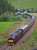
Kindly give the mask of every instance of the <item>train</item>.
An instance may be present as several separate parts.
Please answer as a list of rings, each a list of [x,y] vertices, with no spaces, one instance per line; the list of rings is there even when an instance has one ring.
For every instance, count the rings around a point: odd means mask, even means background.
[[[25,35],[27,31],[29,31],[31,27],[32,27],[35,22],[35,18],[36,17],[32,16],[30,24],[26,24],[25,26],[20,28],[21,29],[16,30],[16,32],[11,33],[11,34],[8,39],[8,44],[9,46],[13,46],[16,45],[17,42]]]

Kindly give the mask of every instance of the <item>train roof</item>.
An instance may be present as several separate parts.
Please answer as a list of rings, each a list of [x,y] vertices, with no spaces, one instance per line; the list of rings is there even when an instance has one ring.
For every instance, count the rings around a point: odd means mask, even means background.
[[[20,29],[24,29],[29,26],[27,25],[26,25]]]
[[[17,30],[16,32],[12,33],[11,33],[10,37],[15,38],[20,32],[21,34],[21,30]]]
[[[32,19],[35,19],[34,15],[33,17],[32,15]]]

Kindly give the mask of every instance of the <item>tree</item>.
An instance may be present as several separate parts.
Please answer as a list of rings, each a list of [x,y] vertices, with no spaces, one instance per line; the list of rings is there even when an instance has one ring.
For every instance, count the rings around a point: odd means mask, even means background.
[[[10,3],[9,4],[7,0],[0,0],[0,15],[5,12],[8,11],[9,12],[13,12],[13,15],[15,13],[15,9],[13,5],[12,7]]]

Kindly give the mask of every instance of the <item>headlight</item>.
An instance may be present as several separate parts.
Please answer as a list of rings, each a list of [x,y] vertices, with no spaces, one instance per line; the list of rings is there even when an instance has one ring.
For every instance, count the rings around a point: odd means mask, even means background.
[[[13,42],[13,40],[8,40],[8,42]]]

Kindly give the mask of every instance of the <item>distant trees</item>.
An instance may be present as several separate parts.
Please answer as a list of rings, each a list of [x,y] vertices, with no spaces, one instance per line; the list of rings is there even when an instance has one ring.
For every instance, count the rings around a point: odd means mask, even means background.
[[[7,0],[0,0],[0,14],[1,18],[0,16],[0,21],[9,21],[10,19],[10,17],[9,19],[7,15],[9,14],[10,16],[11,12],[14,16],[15,14],[15,10],[14,6],[11,6],[10,2],[9,4]],[[5,17],[4,14],[7,14]],[[2,17],[2,15],[3,15],[3,16]]]
[[[11,13],[15,14],[15,8],[9,4],[7,0],[0,0],[0,15],[3,13],[8,11],[9,12],[13,12]]]

